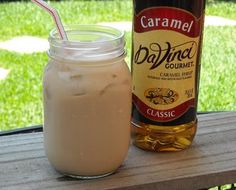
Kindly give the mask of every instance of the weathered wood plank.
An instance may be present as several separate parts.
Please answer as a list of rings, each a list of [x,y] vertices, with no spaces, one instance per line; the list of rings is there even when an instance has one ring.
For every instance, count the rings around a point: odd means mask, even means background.
[[[33,134],[33,139],[30,134],[24,135],[16,135],[8,137],[0,137],[0,190],[23,189],[27,190],[38,189],[50,189],[65,190],[84,189],[88,190],[111,189],[120,189],[133,190],[140,189],[144,190],[149,189],[174,189],[187,190],[204,188],[223,184],[236,182],[236,112],[217,113],[202,115],[199,116],[199,126],[198,133],[192,146],[188,149],[180,152],[172,153],[158,153],[146,152],[132,146],[130,148],[128,157],[123,166],[113,175],[102,179],[92,180],[76,180],[65,177],[55,171],[50,165],[46,158],[43,150],[42,137],[42,133]],[[7,146],[8,142],[10,146]]]
[[[32,140],[36,138],[42,138],[42,136],[40,132],[38,133],[30,133],[30,135],[28,134],[21,134],[15,135],[5,136],[1,136],[0,139],[0,146],[1,144],[7,142],[5,143],[12,142],[16,142],[16,137],[17,139],[17,141],[24,140],[28,140],[32,139]]]

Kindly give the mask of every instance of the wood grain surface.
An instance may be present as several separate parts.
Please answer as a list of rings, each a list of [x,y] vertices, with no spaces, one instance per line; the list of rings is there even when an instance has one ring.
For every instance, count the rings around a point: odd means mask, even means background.
[[[216,113],[199,115],[199,128],[193,144],[190,148],[180,152],[168,153],[158,153],[146,152],[131,145],[129,151],[128,156],[125,162],[115,174],[104,178],[93,180],[76,180],[62,175],[55,171],[46,158],[43,147],[43,137],[41,132],[36,133],[5,136],[0,137],[0,190],[32,190],[36,189],[75,190],[79,189],[94,190],[106,189],[143,190],[150,190],[154,189],[159,190],[196,190],[223,184],[236,182],[236,112],[222,112]]]

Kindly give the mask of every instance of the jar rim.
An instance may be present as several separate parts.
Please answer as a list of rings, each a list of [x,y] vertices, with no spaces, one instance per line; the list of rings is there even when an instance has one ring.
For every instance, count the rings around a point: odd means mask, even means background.
[[[75,24],[73,25],[67,25],[64,27],[68,37],[68,40],[61,39],[58,32],[55,28],[49,33],[49,37],[50,49],[48,53],[50,57],[55,58],[62,60],[77,61],[79,60],[84,61],[89,60],[87,61],[105,60],[121,56],[125,52],[124,48],[125,44],[124,37],[125,34],[123,30],[119,30],[119,29],[108,26],[98,25],[94,24],[90,24],[84,25]]]
[[[69,40],[71,39],[65,40],[66,39],[61,39],[58,32],[56,28],[54,28],[50,31],[49,36],[49,41],[51,37],[51,39],[54,40],[59,43],[63,43],[67,42],[72,43],[86,44],[91,43],[102,43],[110,41],[115,41],[118,39],[123,38],[125,33],[124,30],[120,30],[116,28],[108,26],[95,24],[73,24],[69,25],[65,25],[64,28],[66,33],[74,31],[96,31],[109,33],[107,32],[114,32],[108,34],[114,34],[112,35],[114,38],[107,39],[102,41],[93,41],[95,42],[89,41],[85,41]],[[106,31],[107,30],[109,31]]]

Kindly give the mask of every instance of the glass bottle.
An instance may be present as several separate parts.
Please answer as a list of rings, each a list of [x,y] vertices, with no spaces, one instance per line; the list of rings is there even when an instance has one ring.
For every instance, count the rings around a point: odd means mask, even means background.
[[[132,110],[132,127],[134,142],[135,145],[143,149],[153,151],[176,151],[184,149],[191,145],[197,129],[197,110],[198,92],[200,69],[200,61],[202,41],[202,35],[204,19],[205,0],[145,0],[141,1],[137,0],[133,0],[134,8],[132,41],[133,39],[132,56],[132,99],[133,103]]]

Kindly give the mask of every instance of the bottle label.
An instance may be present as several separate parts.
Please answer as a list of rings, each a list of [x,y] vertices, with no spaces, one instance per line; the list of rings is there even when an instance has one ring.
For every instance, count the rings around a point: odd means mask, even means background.
[[[144,117],[156,122],[167,122],[175,120],[184,114],[191,107],[196,107],[196,71],[198,55],[201,26],[202,20],[197,18],[189,12],[181,9],[166,7],[153,7],[144,10],[137,15],[134,16],[133,47],[132,69],[133,83],[133,103],[136,108]]]

